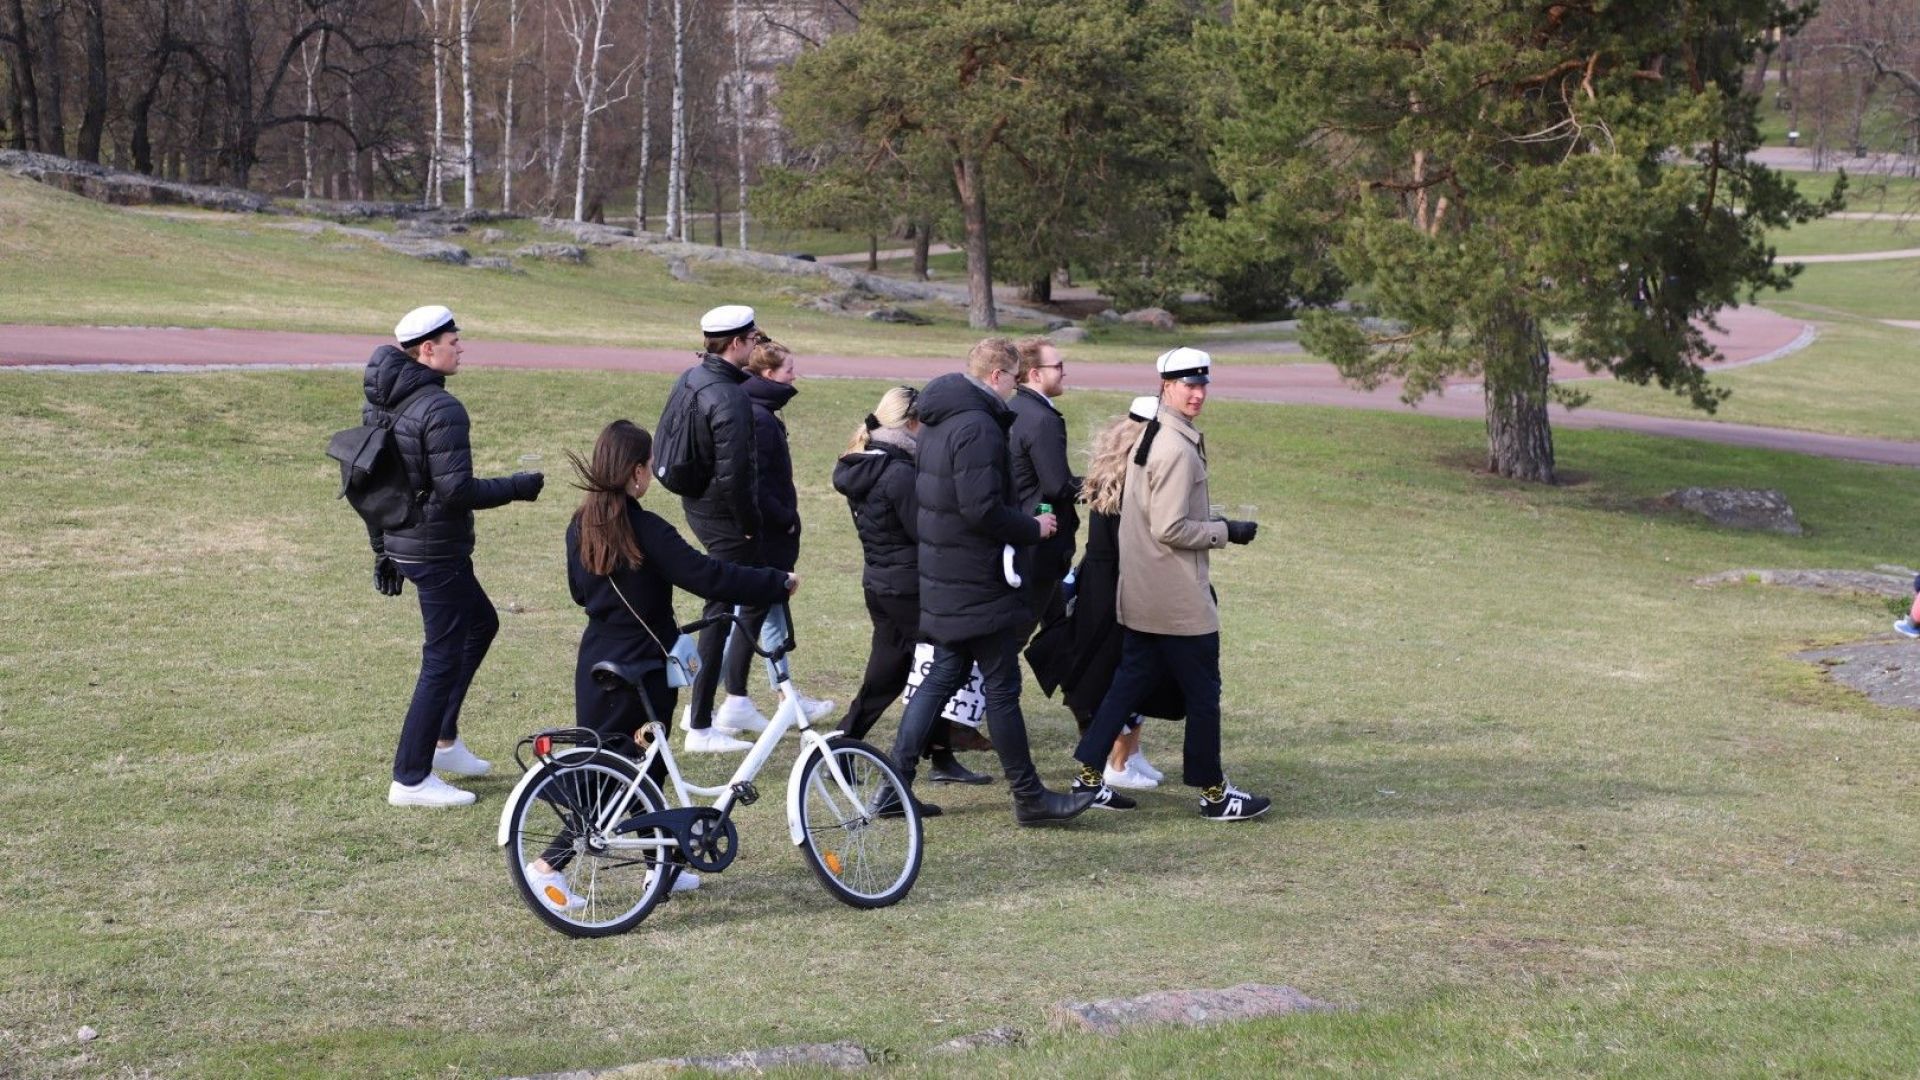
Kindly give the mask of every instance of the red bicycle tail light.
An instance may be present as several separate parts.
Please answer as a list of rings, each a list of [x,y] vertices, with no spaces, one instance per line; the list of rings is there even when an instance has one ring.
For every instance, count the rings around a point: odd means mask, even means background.
[[[551,755],[553,739],[548,735],[539,735],[534,740],[533,747],[536,757],[544,758]]]

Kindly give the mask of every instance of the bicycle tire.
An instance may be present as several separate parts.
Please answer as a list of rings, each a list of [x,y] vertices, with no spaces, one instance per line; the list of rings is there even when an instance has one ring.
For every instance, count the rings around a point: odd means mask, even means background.
[[[592,938],[623,934],[641,923],[666,894],[673,867],[666,860],[642,854],[595,853],[569,824],[568,812],[590,819],[619,798],[635,775],[636,765],[625,756],[600,751],[590,760],[561,770],[540,766],[545,772],[521,791],[511,811],[505,854],[509,872],[523,901],[544,923],[571,937]],[[526,865],[563,847],[561,871],[570,890],[585,902],[578,910],[566,910],[545,901],[527,875]],[[657,784],[643,776],[628,814],[648,813],[667,808]],[[666,839],[670,834],[658,829],[635,835]]]
[[[884,754],[862,741],[841,737],[829,741],[828,750],[848,778],[859,805],[850,805],[827,765],[827,754],[814,754],[800,774],[801,795],[798,803],[803,835],[801,853],[830,895],[851,906],[868,909],[893,905],[908,895],[920,871],[924,850],[923,825],[916,807],[910,800],[899,817],[879,817],[874,811],[890,793],[905,790],[901,778]]]

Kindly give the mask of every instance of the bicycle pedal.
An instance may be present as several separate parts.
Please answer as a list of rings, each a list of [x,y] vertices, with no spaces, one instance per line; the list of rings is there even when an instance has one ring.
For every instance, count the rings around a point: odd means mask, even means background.
[[[760,796],[756,786],[751,781],[742,781],[731,786],[739,805],[751,805],[757,801]]]

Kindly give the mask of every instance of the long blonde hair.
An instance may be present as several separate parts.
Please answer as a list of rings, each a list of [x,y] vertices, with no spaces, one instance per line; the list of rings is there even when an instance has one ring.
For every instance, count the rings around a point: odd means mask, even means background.
[[[899,428],[918,417],[916,409],[919,390],[909,386],[897,386],[886,391],[875,408],[854,431],[845,453],[858,453],[868,448],[871,432],[880,428]]]
[[[1128,416],[1120,416],[1096,433],[1091,443],[1090,458],[1080,498],[1093,511],[1106,514],[1119,513],[1130,454],[1143,428],[1143,423]]]

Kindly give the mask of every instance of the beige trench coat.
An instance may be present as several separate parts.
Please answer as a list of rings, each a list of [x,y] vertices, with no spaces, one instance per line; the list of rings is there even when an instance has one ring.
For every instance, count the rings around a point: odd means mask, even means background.
[[[1145,465],[1134,464],[1130,452],[1119,530],[1119,579],[1116,614],[1120,625],[1145,633],[1179,636],[1196,636],[1219,632],[1219,616],[1209,577],[1209,551],[1227,544],[1226,522],[1211,519],[1207,466],[1203,437],[1186,417],[1163,406],[1157,412],[1161,428],[1150,449]]]

